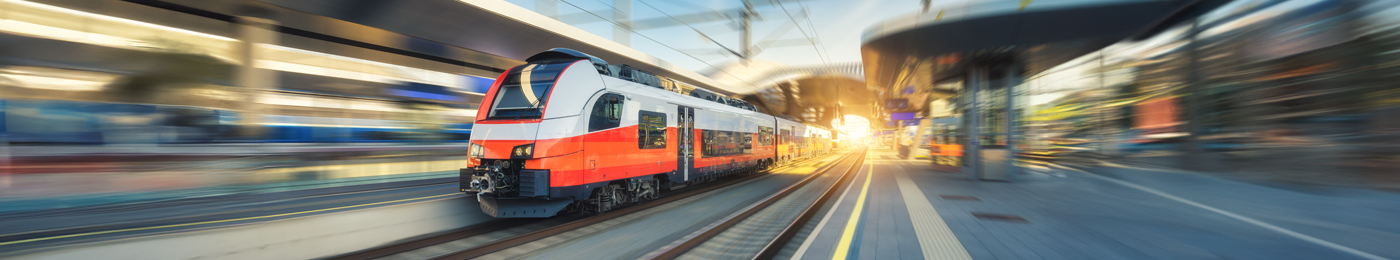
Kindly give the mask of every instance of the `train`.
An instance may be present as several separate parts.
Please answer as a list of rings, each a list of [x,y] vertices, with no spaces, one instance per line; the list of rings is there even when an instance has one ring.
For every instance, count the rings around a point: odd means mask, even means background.
[[[658,198],[662,190],[674,189],[731,175],[752,173],[807,157],[830,152],[833,148],[833,130],[763,113],[750,104],[624,65],[612,65],[601,59],[575,50],[556,48],[528,57],[524,65],[514,67],[501,74],[489,89],[476,116],[469,143],[469,166],[460,170],[461,192],[475,194],[483,213],[498,218],[548,218],[563,212],[603,213],[622,205]]]
[[[409,120],[375,119],[286,115],[262,115],[263,121],[257,124],[264,129],[262,134],[252,137],[240,137],[236,132],[244,125],[238,121],[242,114],[231,109],[213,107],[64,100],[25,99],[0,99],[0,134],[6,135],[9,143],[27,145],[109,144],[138,140],[143,143],[182,144],[257,143],[340,143],[387,144],[429,141],[441,143],[466,143],[471,132],[472,124],[435,122],[416,122]],[[139,129],[141,133],[136,136],[121,129]],[[376,101],[389,105],[392,101]],[[121,124],[112,123],[119,120],[127,121]],[[435,124],[429,128],[424,124]]]

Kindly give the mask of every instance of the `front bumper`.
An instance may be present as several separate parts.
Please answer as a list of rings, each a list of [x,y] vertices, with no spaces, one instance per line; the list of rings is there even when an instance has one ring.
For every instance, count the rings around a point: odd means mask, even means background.
[[[553,199],[533,198],[500,198],[478,195],[477,198],[483,213],[496,218],[544,218],[551,217],[555,215],[570,204],[575,201],[571,198],[557,198]]]
[[[542,170],[522,169],[513,171],[494,166],[490,167],[479,166],[472,168],[463,168],[459,170],[460,187],[463,192],[488,193],[503,197],[520,197],[524,198],[535,197],[549,197],[550,179],[549,170]]]
[[[486,175],[486,171],[479,168],[463,168],[459,169],[459,185],[462,192],[475,193],[484,192],[490,190],[489,182],[490,178]]]
[[[549,170],[514,169],[498,166],[482,166],[460,169],[460,185],[463,192],[475,193],[481,208],[485,214],[498,218],[544,218],[553,216],[575,201],[572,197],[550,198]]]

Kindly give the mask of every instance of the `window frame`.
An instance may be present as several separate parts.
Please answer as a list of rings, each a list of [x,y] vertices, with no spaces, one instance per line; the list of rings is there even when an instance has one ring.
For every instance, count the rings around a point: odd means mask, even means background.
[[[620,94],[614,93],[604,93],[594,103],[588,115],[589,124],[588,132],[593,132],[620,127],[623,115],[622,112],[625,108],[626,98]]]
[[[702,155],[709,157],[718,157],[740,155],[752,154],[752,138],[754,133],[748,132],[717,130],[710,130],[702,129],[702,141],[704,145],[702,149]],[[719,142],[720,137],[724,137],[724,142]]]
[[[558,80],[567,68],[576,61],[558,62],[545,61],[519,66],[508,70],[503,80],[496,90],[496,96],[492,98],[491,104],[481,106],[488,110],[487,119],[539,119],[543,117],[543,112]],[[529,82],[533,89],[539,84],[538,88],[542,88],[542,94],[537,99],[538,104],[534,104],[533,107],[500,107],[506,99],[511,89],[518,89],[522,95],[534,95],[524,91],[522,82]],[[522,79],[528,70],[532,75],[534,72],[549,73],[554,76],[547,82],[536,82],[532,79]],[[518,113],[513,115],[497,115],[502,112],[513,112]],[[563,66],[557,69],[556,66]]]
[[[759,145],[767,146],[768,145],[774,145],[774,128],[770,127],[762,126],[758,126],[759,130]]]
[[[669,129],[667,125],[667,114],[659,112],[640,110],[638,112],[638,145],[639,149],[666,149],[669,142]],[[659,118],[659,122],[652,121]],[[660,140],[659,144],[654,141]],[[654,119],[648,119],[649,117]]]

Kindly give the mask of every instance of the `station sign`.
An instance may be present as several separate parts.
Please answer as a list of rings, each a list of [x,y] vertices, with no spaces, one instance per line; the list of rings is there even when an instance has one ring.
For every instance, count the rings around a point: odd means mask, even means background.
[[[407,82],[385,90],[385,94],[401,98],[426,100],[437,101],[460,101],[463,97],[447,89],[446,87],[415,82]]]
[[[462,84],[465,90],[473,93],[484,94],[488,92],[490,87],[494,84],[494,79],[481,77],[469,76],[464,75],[462,78]]]
[[[904,113],[892,113],[890,116],[890,120],[915,120],[916,118],[916,113],[914,112],[908,112]]]
[[[897,98],[895,99],[885,99],[885,109],[890,110],[901,110],[908,109],[909,105],[909,100],[901,98]]]

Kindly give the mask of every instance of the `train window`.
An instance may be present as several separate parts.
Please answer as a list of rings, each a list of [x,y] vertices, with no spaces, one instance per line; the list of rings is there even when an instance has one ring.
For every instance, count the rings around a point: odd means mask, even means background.
[[[558,77],[573,61],[559,63],[533,63],[513,68],[506,75],[498,90],[491,107],[489,117],[495,119],[540,118],[549,93]]]
[[[752,145],[754,134],[752,133],[739,132],[735,132],[735,136],[740,139],[738,141],[741,145],[742,149],[744,149],[743,154],[747,154],[752,153],[748,150],[752,149]]]
[[[709,156],[713,154],[712,150],[713,148],[713,137],[712,139],[713,132],[709,130],[702,130],[701,138],[702,142],[702,155]]]
[[[800,146],[801,148],[801,134],[797,131],[795,130],[795,126],[790,126],[791,130],[790,131],[789,139],[785,141],[791,143],[793,143]]]
[[[638,122],[638,144],[640,149],[666,149],[667,137],[666,114],[662,113],[647,111],[639,111]]]
[[[623,100],[620,96],[614,95],[609,96],[611,97],[607,97],[608,103],[607,112],[609,120],[614,121],[620,121],[622,116],[623,104]]]
[[[703,142],[704,146],[702,150],[704,156],[724,156],[746,154],[752,154],[752,143],[753,133],[713,130],[702,130]]]
[[[759,126],[759,141],[760,145],[773,145],[774,137],[774,129],[770,127]]]
[[[621,121],[621,116],[623,108],[624,100],[620,95],[614,94],[605,94],[596,102],[590,115],[589,122],[589,130],[590,132],[618,127]]]

